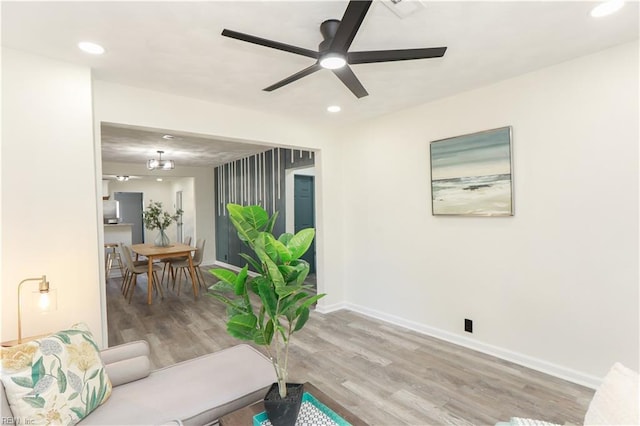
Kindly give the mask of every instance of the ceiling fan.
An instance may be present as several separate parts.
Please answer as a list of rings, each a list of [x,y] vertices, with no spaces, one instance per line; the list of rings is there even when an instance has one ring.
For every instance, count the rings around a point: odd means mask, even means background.
[[[421,59],[434,58],[444,56],[447,47],[407,49],[349,52],[349,48],[373,0],[351,0],[348,5],[342,20],[331,19],[323,22],[320,26],[320,31],[324,39],[320,44],[317,51],[274,41],[226,29],[222,30],[222,35],[228,37],[316,59],[316,63],[264,89],[269,92],[289,84],[324,68],[330,69],[351,91],[356,97],[361,98],[369,94],[365,89],[348,65],[368,63]]]

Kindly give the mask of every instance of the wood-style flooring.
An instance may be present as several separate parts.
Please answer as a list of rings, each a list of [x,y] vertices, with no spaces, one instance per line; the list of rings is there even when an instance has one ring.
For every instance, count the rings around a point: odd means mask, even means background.
[[[516,417],[534,418],[556,423],[582,424],[593,390],[493,357],[348,311],[340,311],[325,315],[314,312],[306,327],[294,336],[290,356],[290,381],[312,382],[370,425],[490,425]],[[202,292],[198,300],[194,300],[189,282],[184,283],[180,297],[173,290],[165,291],[164,301],[155,295],[153,306],[146,305],[146,278],[141,276],[130,305],[120,293],[121,278],[110,278],[107,282],[107,302],[109,346],[140,339],[150,342],[154,367],[159,368],[237,344],[225,331],[225,307]],[[209,285],[215,281],[206,267],[202,267]]]

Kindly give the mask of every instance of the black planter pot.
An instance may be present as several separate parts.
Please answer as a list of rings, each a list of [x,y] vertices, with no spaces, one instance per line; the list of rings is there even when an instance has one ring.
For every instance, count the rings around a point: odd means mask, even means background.
[[[304,391],[303,384],[291,383],[286,383],[287,391],[287,395],[284,400],[280,396],[277,382],[273,383],[266,395],[263,402],[267,416],[273,426],[294,426],[296,421],[301,404]]]

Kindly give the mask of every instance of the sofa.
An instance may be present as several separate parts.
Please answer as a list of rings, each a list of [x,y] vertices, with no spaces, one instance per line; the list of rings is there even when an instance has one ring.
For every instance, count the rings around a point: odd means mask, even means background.
[[[608,372],[600,386],[596,390],[584,418],[584,426],[590,426],[605,425],[609,426],[640,425],[640,377],[637,372],[626,367],[620,363],[615,363]],[[542,420],[517,417],[513,417],[507,422],[499,422],[494,426],[562,426]]]
[[[150,370],[149,345],[144,341],[137,341],[101,350],[100,357],[112,386],[110,397],[79,422],[83,425],[161,425],[165,424],[204,425],[216,424],[221,416],[262,399],[268,388],[275,380],[274,369],[269,359],[250,346],[242,344],[154,371]],[[2,418],[13,417],[5,392],[4,386],[0,386]]]

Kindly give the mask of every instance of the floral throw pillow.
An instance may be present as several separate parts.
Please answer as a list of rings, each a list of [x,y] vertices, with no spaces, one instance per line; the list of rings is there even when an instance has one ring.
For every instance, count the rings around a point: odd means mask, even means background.
[[[0,375],[13,415],[21,424],[44,425],[74,425],[105,401],[111,395],[111,385],[92,335],[85,324],[77,324],[70,328],[43,338],[12,347],[2,349]]]

